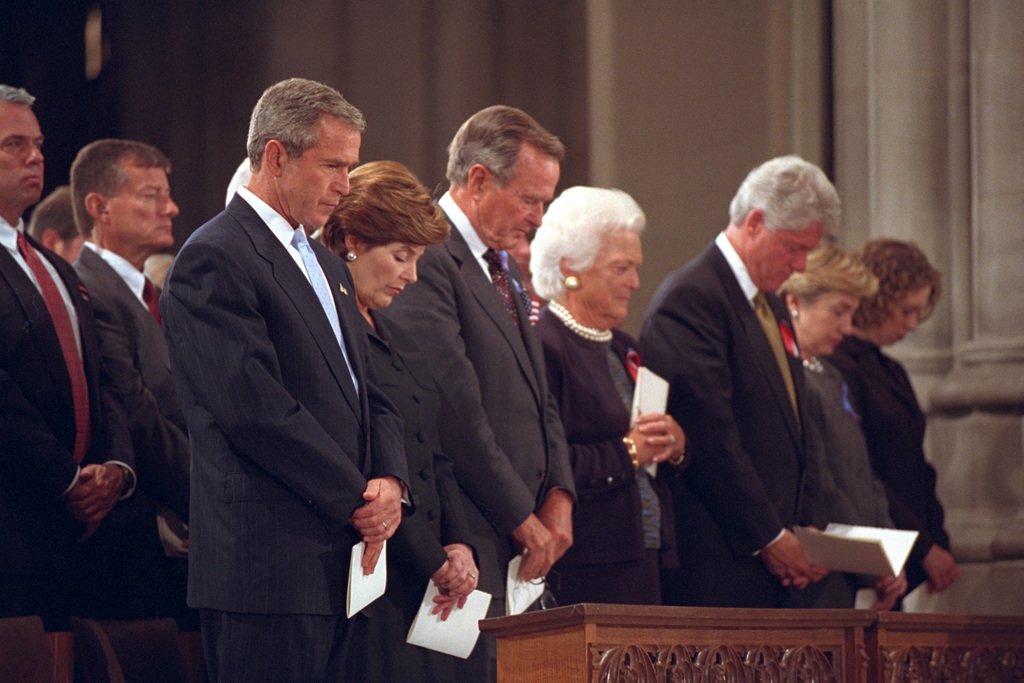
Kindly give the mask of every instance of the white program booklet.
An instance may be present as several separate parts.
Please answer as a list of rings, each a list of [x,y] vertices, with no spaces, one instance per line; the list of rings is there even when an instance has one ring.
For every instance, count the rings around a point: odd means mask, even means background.
[[[485,617],[492,597],[489,593],[476,590],[469,595],[463,608],[453,610],[445,621],[441,620],[440,614],[432,614],[435,604],[432,599],[440,593],[433,581],[429,581],[423,600],[410,628],[407,638],[407,643],[465,659],[471,654],[479,635],[479,621]]]
[[[361,564],[365,548],[365,543],[359,542],[352,547],[346,604],[347,608],[347,617],[350,618],[384,594],[387,582],[386,553],[387,542],[385,540],[373,574],[364,575]]]
[[[809,561],[832,570],[880,576],[893,576],[900,573],[918,534],[914,531],[839,524],[829,524],[823,532],[809,527],[799,527],[794,530]]]
[[[635,426],[637,416],[641,414],[653,413],[664,414],[666,410],[669,390],[669,385],[667,381],[642,365],[638,370],[630,414],[630,427]],[[652,478],[657,475],[657,464],[653,463],[644,467]]]
[[[537,579],[533,581],[521,581],[519,570],[524,556],[520,554],[511,560],[508,566],[506,589],[506,616],[512,616],[522,613],[543,594],[545,587],[544,579]]]
[[[652,413],[664,414],[666,410],[669,391],[669,385],[667,381],[645,367],[641,366],[638,371],[630,415],[632,428],[635,424],[637,416],[641,414]]]

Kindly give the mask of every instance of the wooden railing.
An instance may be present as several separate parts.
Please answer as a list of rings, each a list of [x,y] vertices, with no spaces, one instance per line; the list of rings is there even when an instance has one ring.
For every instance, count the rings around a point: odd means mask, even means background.
[[[862,610],[753,610],[583,604],[509,617],[484,620],[480,629],[497,639],[498,681],[763,681],[1024,681],[1024,617],[879,613]]]

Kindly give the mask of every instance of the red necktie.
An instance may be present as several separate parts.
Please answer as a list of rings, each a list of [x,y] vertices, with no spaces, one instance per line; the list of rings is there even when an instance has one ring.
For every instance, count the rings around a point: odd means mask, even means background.
[[[158,295],[154,286],[148,278],[144,278],[143,299],[148,308],[150,313],[157,323],[162,326],[162,320],[158,305]]]
[[[57,334],[70,379],[73,401],[76,429],[75,441],[73,453],[76,462],[81,462],[88,448],[90,441],[89,399],[83,364],[79,354],[69,314],[64,301],[52,277],[42,262],[40,257],[27,241],[22,232],[18,230],[17,243],[20,252],[35,276]]]
[[[485,260],[488,264],[490,274],[494,285],[503,304],[509,312],[516,327],[520,329],[520,322],[511,291],[511,278],[503,266],[500,254],[489,248],[483,255]]]

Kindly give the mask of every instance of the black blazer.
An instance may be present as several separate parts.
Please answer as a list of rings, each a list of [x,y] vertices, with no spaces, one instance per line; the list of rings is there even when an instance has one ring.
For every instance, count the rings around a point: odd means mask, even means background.
[[[645,365],[671,383],[668,410],[685,430],[690,467],[680,477],[674,493],[678,546],[682,566],[674,578],[663,583],[666,600],[676,604],[747,607],[781,607],[790,605],[791,596],[753,554],[774,539],[781,529],[813,522],[820,524],[804,491],[813,492],[817,478],[813,462],[807,459],[804,435],[764,330],[717,245],[711,244],[692,261],[670,275],[657,290],[642,327],[640,342]],[[803,404],[804,380],[799,359],[788,357],[799,405]],[[778,321],[790,322],[781,301],[769,293],[768,300]]]
[[[457,480],[472,504],[467,506],[467,516],[474,535],[479,537],[480,588],[499,599],[504,597],[507,565],[515,553],[509,533],[537,510],[551,487],[561,487],[576,495],[558,408],[548,389],[542,348],[536,331],[527,323],[521,334],[461,234],[453,227],[449,240],[439,245],[428,247],[418,263],[418,279],[378,315],[413,336],[424,350],[445,399],[458,418],[441,425],[442,446],[455,462]],[[514,298],[520,320],[528,321],[528,314],[518,296]],[[520,270],[510,261],[511,276],[521,282]]]
[[[389,399],[377,387],[365,335],[360,329],[352,279],[342,260],[315,241],[310,242],[333,293],[349,358],[360,388],[356,393],[343,355],[315,292],[289,253],[246,201],[237,195],[226,210],[198,229],[183,246],[171,268],[160,302],[175,382],[188,425],[192,448],[189,606],[263,614],[337,614],[344,610],[350,548],[360,537],[348,523],[352,513],[363,504],[362,494],[369,478],[393,475],[407,482],[402,446],[401,421]]]
[[[75,423],[71,386],[57,334],[42,297],[30,278],[5,249],[0,248],[0,439],[0,459],[5,473],[0,479],[0,573],[21,574],[52,573],[58,571],[73,539],[83,529],[66,509],[60,496],[73,481],[77,467],[73,457]],[[59,257],[28,237],[29,242],[54,266],[69,293],[77,313],[85,374],[89,392],[91,442],[82,464],[99,463],[114,459],[134,464],[119,397],[114,388],[101,383],[96,328],[88,292],[70,266]]]
[[[862,418],[861,422],[873,470],[885,485],[893,522],[899,528],[918,530],[919,536],[907,564],[908,581],[911,589],[927,578],[921,566],[921,560],[934,543],[950,550],[950,540],[944,528],[944,509],[936,494],[936,471],[926,460],[923,448],[926,422],[906,373],[901,364],[887,356],[876,345],[849,335],[839,345],[829,359],[840,371],[848,386],[855,406]]]

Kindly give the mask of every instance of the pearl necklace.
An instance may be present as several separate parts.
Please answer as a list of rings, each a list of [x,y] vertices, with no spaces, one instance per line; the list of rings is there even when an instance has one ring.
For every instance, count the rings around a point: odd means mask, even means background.
[[[561,320],[566,327],[581,337],[590,341],[603,343],[610,342],[613,337],[611,330],[599,330],[595,328],[586,327],[578,323],[569,312],[569,311],[556,301],[551,301],[548,305],[549,310],[557,317]]]

